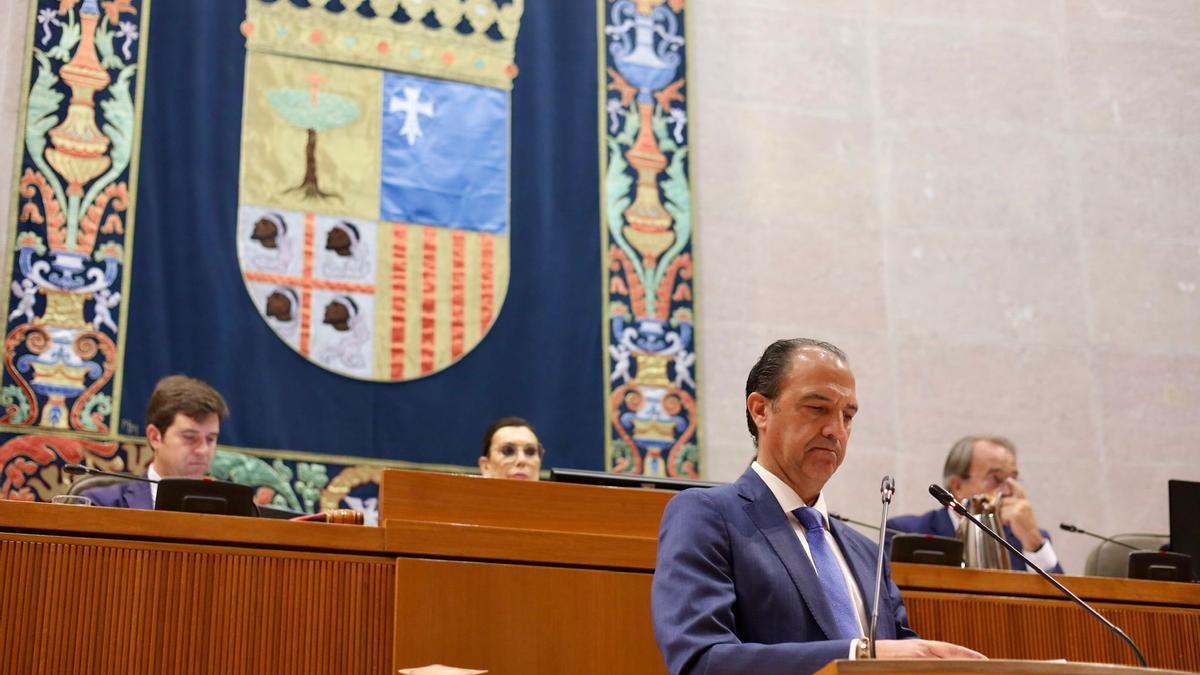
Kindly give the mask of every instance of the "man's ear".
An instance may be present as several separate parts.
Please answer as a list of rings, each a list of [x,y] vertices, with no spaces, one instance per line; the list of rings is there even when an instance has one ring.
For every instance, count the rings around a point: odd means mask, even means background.
[[[765,428],[767,417],[767,412],[771,404],[770,400],[762,394],[758,392],[752,392],[747,398],[746,405],[751,417],[757,426],[760,432]]]
[[[146,428],[145,436],[152,449],[156,454],[163,439],[162,433],[154,424],[148,424]]]
[[[485,456],[480,456],[478,462],[479,467],[482,475],[486,475],[486,470],[489,464],[489,457]]]
[[[951,493],[956,499],[961,500],[959,493],[962,488],[963,480],[961,476],[951,476],[948,482],[948,488]]]

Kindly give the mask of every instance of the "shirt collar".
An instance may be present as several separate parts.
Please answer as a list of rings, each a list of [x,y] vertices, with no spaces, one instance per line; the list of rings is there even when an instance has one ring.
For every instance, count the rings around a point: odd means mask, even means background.
[[[780,505],[783,510],[793,520],[797,520],[792,512],[796,509],[807,505],[797,494],[794,490],[781,479],[755,460],[750,466],[767,486]],[[821,491],[812,507],[820,513],[824,522],[828,524],[829,520],[823,493]]]
[[[156,482],[150,483],[151,493],[151,498],[152,504],[156,504],[157,493],[158,485],[157,481],[161,480],[162,476],[157,471],[152,461],[147,470],[147,478]]]

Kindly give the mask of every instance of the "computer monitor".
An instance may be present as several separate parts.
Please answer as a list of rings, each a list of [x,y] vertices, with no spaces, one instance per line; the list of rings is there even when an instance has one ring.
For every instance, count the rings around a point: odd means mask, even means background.
[[[956,538],[919,534],[897,534],[891,540],[891,550],[890,561],[895,562],[930,564],[960,567],[963,559],[963,542]]]
[[[706,488],[721,485],[721,483],[685,479],[649,476],[632,474],[622,474],[573,469],[551,468],[550,473],[550,481],[612,487],[645,488],[680,491],[686,489],[696,487]]]
[[[1170,550],[1174,552],[1190,555],[1192,559],[1192,576],[1194,580],[1200,580],[1200,482],[1173,479],[1168,481],[1169,495]]]
[[[255,491],[253,487],[230,482],[209,479],[179,478],[164,478],[159,481],[155,503],[156,510],[257,517],[259,513],[253,501]]]

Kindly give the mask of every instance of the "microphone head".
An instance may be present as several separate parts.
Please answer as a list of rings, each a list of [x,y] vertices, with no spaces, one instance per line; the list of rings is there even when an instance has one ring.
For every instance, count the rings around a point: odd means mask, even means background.
[[[63,471],[70,475],[80,475],[88,473],[88,468],[80,464],[68,463],[63,466]]]
[[[885,475],[881,483],[881,495],[883,503],[890,503],[895,491],[895,481],[893,477],[889,475]]]
[[[942,504],[947,507],[951,508],[956,512],[960,513],[965,510],[949,492],[943,487],[937,484],[931,484],[929,487],[930,494]]]

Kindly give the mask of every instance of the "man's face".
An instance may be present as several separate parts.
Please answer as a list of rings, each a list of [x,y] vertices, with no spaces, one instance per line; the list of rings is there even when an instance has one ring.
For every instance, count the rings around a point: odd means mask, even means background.
[[[773,401],[755,392],[748,397],[747,406],[758,428],[758,462],[790,485],[805,502],[813,501],[844,459],[851,428],[851,421],[858,409],[854,376],[846,364],[831,353],[818,348],[806,347],[795,351],[790,358],[790,367],[784,378],[779,395]]]
[[[154,452],[153,462],[157,472],[164,477],[201,477],[208,471],[213,459],[220,428],[220,417],[213,413],[198,421],[182,413],[176,413],[173,422],[163,431],[152,424],[147,427],[146,437]]]
[[[479,459],[481,473],[484,477],[539,481],[539,472],[542,458],[539,441],[531,429],[519,425],[499,428],[492,436],[488,455]]]
[[[974,445],[970,467],[966,477],[950,477],[950,492],[960,501],[982,494],[990,494],[998,491],[1007,496],[1012,492],[1008,479],[1017,480],[1018,472],[1015,457],[1011,452],[1002,446],[985,440],[979,440]]]

